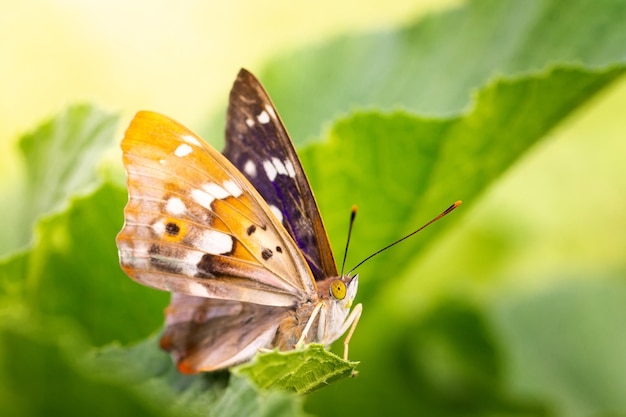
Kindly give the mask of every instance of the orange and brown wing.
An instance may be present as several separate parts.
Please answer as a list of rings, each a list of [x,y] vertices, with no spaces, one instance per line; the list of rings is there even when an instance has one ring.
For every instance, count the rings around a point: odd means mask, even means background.
[[[273,341],[281,321],[293,313],[293,309],[286,307],[274,307],[234,301],[211,299],[174,294],[170,305],[166,311],[166,328],[160,342],[161,347],[170,353],[182,373],[194,373],[202,371],[212,371],[229,367],[248,360],[263,348],[273,348]]]
[[[222,155],[180,124],[157,113],[139,112],[131,123],[122,142],[123,159],[128,179],[129,200],[124,212],[125,224],[117,239],[121,265],[129,276],[140,283],[163,290],[195,296],[256,303],[273,306],[292,306],[315,292],[315,284],[305,260],[292,239],[248,180]]]

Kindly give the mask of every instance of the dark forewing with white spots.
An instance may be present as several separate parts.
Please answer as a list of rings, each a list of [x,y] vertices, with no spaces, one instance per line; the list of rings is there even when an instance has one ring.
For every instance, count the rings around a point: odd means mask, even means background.
[[[227,116],[225,156],[245,175],[267,202],[274,213],[283,224],[305,256],[316,280],[321,280],[330,276],[337,276],[337,270],[330,246],[312,191],[287,132],[266,92],[258,81],[251,73],[242,69],[239,74],[231,92]],[[264,256],[271,256],[274,250],[268,249]]]

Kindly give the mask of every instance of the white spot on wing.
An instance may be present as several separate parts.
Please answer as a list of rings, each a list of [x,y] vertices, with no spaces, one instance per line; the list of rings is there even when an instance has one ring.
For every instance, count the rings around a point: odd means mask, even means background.
[[[196,138],[191,135],[186,135],[182,136],[182,139],[188,143],[189,143],[196,146],[201,146],[201,144]]]
[[[160,236],[161,236],[164,234],[165,230],[165,226],[163,222],[161,221],[159,221],[152,224],[152,228],[155,233]]]
[[[183,265],[182,273],[183,275],[194,276],[197,272],[197,265],[201,260],[204,253],[197,251],[188,251],[182,261],[182,267]],[[193,294],[196,295],[201,295],[199,294]]]
[[[194,150],[187,144],[182,144],[178,146],[174,152],[175,155],[179,157],[183,157],[188,155]]]
[[[187,283],[188,287],[189,293],[196,296],[203,297],[209,297],[210,294],[209,294],[207,290],[204,286],[197,282],[191,280]]]
[[[279,174],[283,175],[287,175],[287,170],[284,164],[278,158],[274,157],[272,158],[272,162],[276,169],[278,173]]]
[[[272,212],[278,219],[282,224],[283,221],[283,215],[279,208],[273,205],[270,205],[270,209]]]
[[[231,195],[227,190],[223,188],[219,185],[215,183],[208,183],[203,185],[202,186],[203,190],[210,194],[211,195],[215,198],[219,199],[223,199]]]
[[[276,114],[273,108],[273,107],[266,103],[265,108],[268,114],[275,118],[276,116]]]
[[[294,178],[296,175],[294,167],[290,160],[285,160],[285,162],[284,164],[288,174],[290,177]]]
[[[263,162],[263,166],[265,170],[266,174],[270,181],[274,181],[277,175],[277,171],[276,168],[272,162],[268,160],[267,160]]]
[[[243,192],[239,186],[233,181],[232,180],[228,180],[223,183],[223,185],[227,192],[228,192],[234,197],[239,197]]]
[[[233,248],[233,241],[230,235],[216,230],[205,230],[194,242],[197,248],[209,254],[216,255],[225,254],[231,252]]]
[[[180,215],[186,212],[186,207],[183,201],[179,198],[175,197],[170,197],[172,198],[169,198],[166,204],[165,209],[167,212],[173,215]]]
[[[257,173],[256,166],[252,160],[248,160],[244,165],[243,169],[245,173],[252,177],[256,177]]]
[[[249,118],[246,118],[245,122],[248,127],[253,127],[255,123],[253,119]]]
[[[263,110],[257,117],[258,121],[262,124],[266,124],[270,122],[270,117],[267,111]]]
[[[216,198],[204,191],[198,189],[194,189],[193,191],[192,189],[191,195],[192,199],[202,206],[210,210],[211,210],[211,204],[215,199]]]

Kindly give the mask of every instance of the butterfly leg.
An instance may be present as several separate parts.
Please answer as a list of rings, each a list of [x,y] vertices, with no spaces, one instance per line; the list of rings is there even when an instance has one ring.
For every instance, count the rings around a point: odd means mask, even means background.
[[[323,305],[322,301],[315,306],[315,307],[312,312],[308,321],[303,331],[301,336],[296,345],[296,347],[299,347],[303,345],[305,341],[306,337],[319,313]]]
[[[346,336],[344,340],[344,352],[343,359],[348,362],[348,355],[349,343],[359,321],[362,311],[362,304],[357,304],[354,308],[351,313],[345,321],[341,329],[340,334],[343,334],[349,328],[348,334]]]

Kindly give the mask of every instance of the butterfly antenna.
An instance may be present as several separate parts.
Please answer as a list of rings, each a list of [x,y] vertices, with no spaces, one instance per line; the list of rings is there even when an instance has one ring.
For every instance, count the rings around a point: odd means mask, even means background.
[[[347,257],[347,254],[350,241],[351,237],[352,230],[356,215],[357,210],[357,206],[355,205],[354,204],[351,211],[351,215],[349,225],[349,229],[343,259],[340,277],[343,277],[343,274]]]
[[[397,240],[377,251],[367,257],[360,262],[347,273],[349,275],[360,266],[368,260],[412,236],[451,212],[463,202],[460,200],[454,203],[437,216],[425,224],[414,231],[403,237]],[[345,257],[344,260],[345,263]]]

